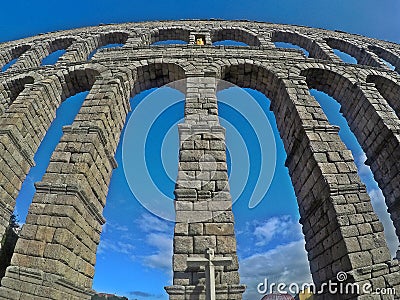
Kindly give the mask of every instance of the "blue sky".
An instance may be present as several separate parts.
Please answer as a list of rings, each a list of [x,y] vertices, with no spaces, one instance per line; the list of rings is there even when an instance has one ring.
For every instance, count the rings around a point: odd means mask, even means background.
[[[230,160],[236,162],[235,149],[239,136],[243,136],[247,150],[252,153],[249,168],[250,175],[242,195],[234,205],[242,281],[249,285],[246,299],[258,299],[254,287],[267,276],[271,279],[292,282],[304,282],[310,279],[300,226],[296,201],[287,170],[284,166],[285,156],[282,143],[278,135],[273,115],[269,110],[269,100],[259,93],[251,90],[241,91],[231,89],[219,94],[221,123],[230,128],[226,133]],[[195,18],[247,19],[334,29],[400,42],[400,2],[385,0],[379,2],[379,6],[373,0],[357,1],[245,1],[149,1],[137,2],[121,0],[107,1],[72,1],[56,3],[42,0],[9,2],[2,4],[3,15],[0,21],[0,41],[6,41],[50,31],[107,23],[118,23],[130,21]],[[115,155],[120,167],[114,171],[106,208],[104,213],[107,220],[99,247],[94,284],[95,290],[123,295],[133,299],[168,299],[162,287],[171,283],[171,257],[173,224],[156,217],[147,211],[133,196],[125,175],[132,176],[123,170],[123,152],[121,142]],[[177,104],[165,113],[169,117],[159,121],[152,128],[146,155],[157,155],[161,159],[147,160],[151,175],[163,194],[172,198],[173,179],[176,174],[177,148],[177,135],[173,125],[183,117],[182,96],[177,92],[154,90],[144,92],[131,100],[133,113],[138,113],[140,105],[155,98],[163,100],[174,96]],[[271,125],[271,129],[275,136],[276,152],[276,168],[272,182],[265,197],[255,209],[248,209],[248,199],[255,186],[261,157],[257,140],[241,131],[247,120],[254,125],[258,119],[244,118],[243,113],[233,110],[239,103],[224,104],[224,97],[240,102],[244,96],[249,103],[258,104]],[[37,165],[29,175],[24,185],[24,191],[18,201],[17,211],[22,220],[34,192],[33,182],[39,180],[47,166],[49,157],[61,135],[61,126],[72,122],[86,94],[83,93],[67,100],[58,111],[56,120],[35,158]],[[341,137],[353,152],[362,179],[366,183],[376,211],[380,213],[387,228],[390,223],[384,213],[383,198],[367,167],[363,164],[365,157],[340,114],[338,103],[323,94],[312,91],[332,122],[341,126]],[[128,148],[132,141],[127,133],[124,142]],[[393,232],[388,231],[388,240],[393,242]],[[235,174],[234,164],[230,167],[231,175]],[[129,157],[124,157],[125,162],[129,164]],[[171,130],[166,132],[166,123]],[[164,162],[165,170],[159,167]]]

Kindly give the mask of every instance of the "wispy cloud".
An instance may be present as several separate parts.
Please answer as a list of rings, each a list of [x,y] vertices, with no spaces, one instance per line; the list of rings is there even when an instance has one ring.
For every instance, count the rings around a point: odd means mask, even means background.
[[[98,248],[98,254],[103,254],[110,251],[118,253],[127,255],[131,257],[133,257],[133,252],[135,248],[133,244],[121,241],[115,241],[108,239],[103,239],[99,245]]]
[[[358,156],[357,155],[354,159],[358,170],[358,173],[361,177],[370,176],[371,172],[371,171],[370,167],[365,164],[365,162],[367,159],[367,158],[364,152],[363,153]]]
[[[257,292],[257,286],[267,278],[269,283],[275,282],[288,284],[293,283],[303,284],[304,283],[311,283],[311,276],[308,263],[307,255],[305,249],[305,243],[304,240],[294,241],[284,245],[280,245],[263,253],[253,255],[241,260],[240,263],[240,271],[241,281],[248,286],[243,299],[246,300],[261,299],[261,295]]]
[[[249,227],[253,227],[252,231],[256,239],[256,246],[265,246],[269,244],[272,240],[280,240],[285,242],[302,239],[301,226],[298,221],[293,218],[294,217],[287,215],[283,216],[279,216],[273,217],[269,219],[262,223],[257,221],[252,223],[253,224]]]
[[[149,255],[142,257],[143,264],[148,267],[155,269],[159,269],[167,273],[171,273],[172,268],[173,241],[172,236],[166,234],[160,233],[150,233],[146,238],[147,245],[154,249],[153,253]]]
[[[121,225],[117,223],[109,221],[107,221],[103,226],[102,230],[104,234],[105,233],[109,233],[117,231],[122,232],[128,232],[129,230],[128,226],[124,225]]]
[[[160,270],[171,275],[172,269],[173,239],[173,229],[174,225],[173,223],[159,218],[148,213],[145,213],[135,222],[139,229],[144,232],[146,236],[144,242],[149,249],[148,252],[150,254],[141,257],[142,264],[147,267]]]
[[[98,254],[102,255],[106,253],[111,251],[117,253],[129,256],[129,257],[134,258],[134,252],[135,248],[136,248],[129,232],[129,228],[125,225],[121,225],[117,223],[113,222],[108,222],[103,225],[103,230],[102,237],[100,243],[98,247]]]
[[[145,213],[141,215],[141,216],[135,223],[139,226],[142,231],[147,232],[170,232],[172,229],[174,224],[171,222],[162,219],[148,213]]]
[[[254,240],[257,248],[252,250],[249,255],[240,259],[240,270],[241,282],[248,285],[243,300],[261,299],[262,295],[258,294],[257,287],[266,277],[269,282],[297,283],[301,284],[311,282],[311,276],[307,256],[305,249],[305,243],[300,224],[294,216],[287,215],[271,217],[263,222],[255,221],[247,224],[246,233],[245,233],[249,240]]]

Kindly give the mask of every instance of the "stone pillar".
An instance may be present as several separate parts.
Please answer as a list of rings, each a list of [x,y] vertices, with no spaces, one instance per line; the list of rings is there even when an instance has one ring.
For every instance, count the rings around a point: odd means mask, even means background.
[[[370,166],[376,180],[385,197],[386,204],[391,218],[395,227],[398,238],[400,238],[400,131],[400,123],[399,119],[390,107],[387,102],[377,91],[373,84],[367,83],[365,84],[359,84],[359,91],[352,100],[347,98],[341,101],[344,116],[349,120],[349,124],[366,154],[367,158],[366,164]],[[400,250],[397,257],[400,258]]]
[[[229,190],[225,146],[225,129],[219,125],[217,113],[216,78],[190,77],[187,81],[187,89],[185,113],[185,122],[179,125],[180,141],[180,152],[178,177],[175,192],[175,197],[176,220],[174,238],[173,271],[174,271],[173,286],[165,287],[172,300],[197,299],[205,299],[205,276],[204,269],[188,267],[187,261],[188,257],[204,257],[208,248],[214,249],[216,257],[232,257],[232,263],[227,266],[217,267],[216,286],[216,299],[241,299],[246,286],[240,284],[238,260],[236,253],[236,242],[234,230],[234,220],[231,208],[232,202]]]
[[[357,284],[362,288],[364,284],[371,284],[372,291],[378,288],[396,288],[396,293],[400,292],[400,281],[398,260],[392,260],[385,239],[382,225],[374,211],[365,187],[359,178],[351,151],[347,149],[338,134],[339,128],[329,124],[322,110],[314,98],[308,95],[306,83],[299,78],[294,77],[285,83],[287,91],[296,90],[297,98],[291,98],[296,106],[293,112],[287,102],[273,101],[271,106],[276,115],[279,131],[285,142],[287,157],[286,163],[295,189],[301,217],[300,222],[303,226],[311,272],[316,286],[320,287],[329,281],[340,283],[337,276],[345,271],[347,279],[341,283]],[[340,299],[381,299],[379,295],[369,298],[361,289],[359,293],[340,294]],[[315,296],[316,299],[337,299],[325,289],[325,294]]]
[[[94,292],[91,290],[97,246],[100,240],[101,226],[105,221],[102,215],[112,171],[116,166],[114,155],[118,141],[129,107],[129,98],[132,75],[119,70],[112,80],[98,79],[86,99],[72,126],[64,127],[64,135],[52,156],[42,182],[36,184],[36,192],[11,261],[11,266],[7,268],[6,274],[1,283],[0,292],[0,299],[50,299],[89,300]]]
[[[22,184],[31,167],[34,166],[34,155],[39,147],[40,143],[56,114],[56,110],[61,101],[61,92],[58,87],[57,78],[55,77],[30,85],[26,85],[26,88],[0,117],[0,227],[0,240],[2,239],[9,222],[10,217],[14,210],[15,202]]]

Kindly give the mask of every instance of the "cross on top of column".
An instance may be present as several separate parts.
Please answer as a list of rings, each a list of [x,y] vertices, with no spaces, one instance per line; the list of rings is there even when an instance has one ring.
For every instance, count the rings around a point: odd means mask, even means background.
[[[215,253],[214,249],[210,248],[206,250],[205,257],[187,257],[187,263],[188,267],[198,267],[205,266],[206,270],[205,269],[206,279],[206,300],[216,300],[215,283],[215,266],[229,266],[232,262],[232,257],[215,257]]]

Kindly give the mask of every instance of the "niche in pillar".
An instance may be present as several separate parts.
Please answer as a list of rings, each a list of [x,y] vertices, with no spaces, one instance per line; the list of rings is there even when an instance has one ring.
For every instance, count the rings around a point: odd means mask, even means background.
[[[206,39],[205,35],[197,34],[199,35],[195,35],[195,41],[196,45],[205,45],[205,39]]]
[[[201,45],[199,46],[206,45],[211,45],[211,39],[209,33],[203,32],[192,32],[190,35],[190,44],[195,45]]]

